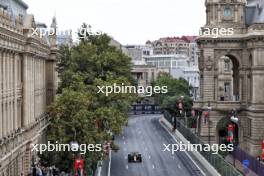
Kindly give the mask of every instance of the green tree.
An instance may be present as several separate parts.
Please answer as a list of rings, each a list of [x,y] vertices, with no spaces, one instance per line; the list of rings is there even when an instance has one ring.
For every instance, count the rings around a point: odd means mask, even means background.
[[[115,83],[119,85],[123,84],[128,85],[132,85],[132,77],[130,72],[131,68],[131,62],[130,58],[123,54],[121,50],[115,47],[110,45],[111,38],[104,34],[96,36],[84,35],[82,37],[79,32],[80,43],[72,48],[64,47],[60,48],[61,56],[58,63],[58,69],[60,81],[58,94],[55,101],[49,109],[49,113],[52,118],[48,133],[48,140],[64,144],[68,144],[72,141],[76,141],[80,144],[103,144],[111,140],[111,134],[120,134],[122,131],[122,127],[126,122],[128,117],[127,113],[132,103],[136,100],[136,95],[132,94],[116,94],[112,93],[107,96],[101,93],[98,94],[98,86],[103,86],[112,85]],[[47,165],[52,165],[54,164],[62,170],[69,171],[73,166],[73,152],[52,152],[46,153],[41,157],[43,162],[48,160]],[[90,169],[95,170],[97,161],[102,159],[106,154],[102,151],[98,152],[87,152],[84,157],[87,163],[90,163]],[[81,28],[89,28],[85,23]]]
[[[192,106],[192,100],[190,97],[190,89],[189,85],[187,81],[181,78],[179,79],[175,79],[170,75],[166,73],[163,73],[159,75],[158,79],[153,82],[154,87],[155,86],[167,86],[168,92],[165,94],[156,94],[155,97],[156,102],[164,109],[170,112],[171,114],[176,115],[178,114],[177,104],[179,100],[180,100],[182,96],[184,97],[183,102],[183,108],[187,111],[188,115]]]

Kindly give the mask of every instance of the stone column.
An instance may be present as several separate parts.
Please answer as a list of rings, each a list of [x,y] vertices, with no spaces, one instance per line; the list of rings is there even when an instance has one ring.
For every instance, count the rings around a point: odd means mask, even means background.
[[[248,101],[246,102],[251,102],[252,100],[252,85],[251,87],[252,83],[252,80],[251,82],[252,78],[252,77],[250,73],[248,73],[247,79],[248,77],[247,83],[247,87],[248,87],[247,91]]]
[[[218,88],[219,90],[218,86],[219,88],[218,81],[218,74],[216,71],[214,74],[214,87],[215,85],[214,90],[215,90],[214,95],[214,100],[216,101],[220,100],[217,98],[219,97]]]
[[[252,103],[251,107],[249,109],[249,115],[252,120],[251,131],[252,133],[250,139],[253,142],[250,142],[249,147],[250,153],[255,156],[261,152],[261,141],[263,140],[264,130],[263,125],[264,127],[264,119],[263,121],[264,113],[264,94],[263,90],[264,84],[264,62],[263,58],[264,54],[264,48],[255,48],[253,52],[253,57],[252,78],[252,93],[253,91],[252,99],[251,103]]]
[[[3,54],[1,50],[0,55],[0,139],[2,139],[3,135],[3,125],[2,120],[3,122],[3,117],[2,113],[3,113],[2,107],[3,101],[2,102],[3,98],[3,94],[2,96],[3,88]]]
[[[30,102],[31,108],[31,112],[30,110],[31,114],[30,112],[31,116],[31,119],[30,123],[34,122],[35,120],[35,102],[36,104],[35,99],[35,79],[34,79],[36,75],[35,74],[35,62],[36,58],[34,57],[35,56],[31,57],[31,65],[30,63],[31,69],[30,68],[31,72],[30,74],[31,76],[31,82],[30,80],[31,87],[31,91],[30,95],[31,103]]]
[[[46,71],[45,69],[46,75],[47,94],[47,98],[46,102],[49,106],[54,99],[56,92],[57,86],[57,82],[56,65],[56,60],[58,51],[57,47],[52,47],[51,49],[51,53],[49,57],[46,61]]]
[[[206,101],[213,100],[214,98],[215,87],[214,82],[214,69],[213,71],[214,65],[214,51],[210,49],[206,50],[205,50],[204,54],[204,58],[205,68],[203,72],[203,100]]]
[[[45,97],[44,95],[43,100],[43,110],[46,106],[47,102],[47,97],[46,99],[47,95],[47,91],[46,76],[46,61],[44,60],[42,61],[43,67],[43,80],[42,84],[44,85],[42,85]]]
[[[18,129],[18,101],[17,90],[19,83],[18,84],[18,79],[19,63],[18,65],[19,60],[19,56],[16,52],[14,60],[14,69],[15,67],[14,72],[14,92],[15,96],[14,100],[15,98],[14,105],[14,128],[17,129]]]
[[[7,50],[6,57],[6,76],[7,80],[6,80],[7,82],[6,97],[9,96],[10,86],[10,66],[9,62],[10,62],[9,56],[9,52]],[[9,111],[10,113],[9,108],[9,100],[10,99],[6,98],[6,135],[8,135],[10,131],[9,124],[10,115]]]
[[[12,53],[10,53],[10,59],[9,57],[10,63],[10,97],[11,95],[10,104],[10,133],[14,131],[14,100],[15,102],[14,89],[15,89],[14,86],[14,54]]]
[[[31,154],[30,149],[31,151],[30,144],[29,142],[27,145],[27,148],[24,154],[23,161],[24,175],[28,175],[31,163]]]
[[[29,80],[28,82],[29,86],[29,92],[28,94],[29,98],[29,102],[31,103],[28,103],[29,107],[29,124],[33,121],[34,117],[34,112],[32,111],[32,107],[33,105],[32,104],[34,103],[32,97],[32,96],[34,93],[33,81],[34,77],[33,79],[34,74],[33,69],[33,59],[32,57],[34,56],[30,56],[29,61],[29,74],[28,72]]]
[[[243,88],[244,90],[243,85],[243,77],[240,73],[239,78],[239,99],[242,103],[243,99]]]
[[[3,53],[3,96],[4,98],[6,94],[7,84],[7,56],[5,50]],[[3,98],[3,123],[2,121],[3,125],[3,136],[5,137],[7,135],[6,128],[7,128],[6,123],[7,114],[6,111],[6,100],[7,99]]]
[[[253,91],[252,103],[259,104],[260,104],[264,105],[264,93],[262,88],[264,87],[264,78],[263,80],[264,72],[264,61],[262,56],[264,55],[264,49],[260,48],[258,48],[254,50],[253,63],[254,63],[252,71],[252,79],[253,83],[252,87]]]
[[[219,24],[221,21],[222,13],[221,15],[222,12],[221,7],[219,4],[217,7],[217,20]]]
[[[234,12],[235,16],[235,21],[236,23],[239,22],[238,17],[238,12],[239,14],[237,5],[235,5],[235,14]]]
[[[29,92],[28,87],[29,89],[28,84],[28,55],[24,55],[23,57],[22,64],[23,70],[22,68],[23,72],[23,98],[22,102],[23,108],[23,120],[22,125],[24,126],[28,125],[28,117],[29,119],[28,110],[28,103],[30,103],[28,97],[28,90]]]

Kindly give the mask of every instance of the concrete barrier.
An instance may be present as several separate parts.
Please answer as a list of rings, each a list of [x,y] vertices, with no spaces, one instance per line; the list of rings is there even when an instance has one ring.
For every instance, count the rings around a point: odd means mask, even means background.
[[[197,151],[190,151],[193,155],[204,167],[211,175],[216,176],[221,176],[221,174],[219,174],[217,170]],[[183,142],[184,144],[188,144],[188,140],[177,130],[175,130],[175,134],[179,140]],[[168,122],[163,116],[160,120],[160,122],[163,122],[169,129],[173,129],[171,128],[173,127],[170,122]]]

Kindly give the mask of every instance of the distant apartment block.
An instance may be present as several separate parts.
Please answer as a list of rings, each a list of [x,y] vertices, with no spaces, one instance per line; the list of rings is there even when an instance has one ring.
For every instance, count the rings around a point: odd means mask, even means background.
[[[170,55],[160,55],[144,56],[145,61],[147,65],[151,65],[156,67],[159,72],[165,72],[169,73],[172,77],[177,78],[175,79],[183,78],[187,81],[192,88],[190,93],[195,99],[198,98],[199,86],[199,71],[198,66],[191,65],[190,63],[191,63],[189,59],[186,55],[172,54]]]
[[[147,41],[146,43],[147,45],[151,45],[153,48],[153,54],[156,55],[173,55],[171,54],[178,55],[186,55],[189,59],[191,63],[191,64],[196,65],[198,64],[198,49],[195,41],[197,37],[198,36],[184,36],[180,37],[169,37],[161,38],[157,40],[150,42],[152,41]]]
[[[181,37],[171,37],[161,38],[152,42],[148,40],[145,45],[128,45],[124,46],[126,53],[132,60],[133,65],[132,74],[140,84],[145,85],[150,84],[153,79],[156,79],[159,72],[164,72],[168,73],[176,79],[183,78],[187,81],[192,88],[190,92],[194,99],[199,98],[199,80],[198,57],[198,51],[197,46],[195,42],[196,36],[185,36]]]

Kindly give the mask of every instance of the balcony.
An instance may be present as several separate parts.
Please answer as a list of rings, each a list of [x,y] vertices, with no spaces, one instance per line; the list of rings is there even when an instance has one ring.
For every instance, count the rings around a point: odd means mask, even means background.
[[[217,101],[216,106],[215,108],[217,109],[229,111],[233,109],[241,109],[242,104],[241,103],[240,101]]]
[[[240,101],[212,101],[214,100],[210,101],[211,105],[212,108],[217,110],[224,111],[231,111],[233,109],[239,109],[244,108],[244,107]],[[208,101],[198,100],[200,101],[194,101],[194,106],[192,106],[196,109],[206,109],[208,105]]]
[[[239,95],[234,95],[230,96],[232,95],[229,95],[225,96],[221,96],[219,97],[219,101],[229,101],[236,102],[240,101],[240,99]]]

